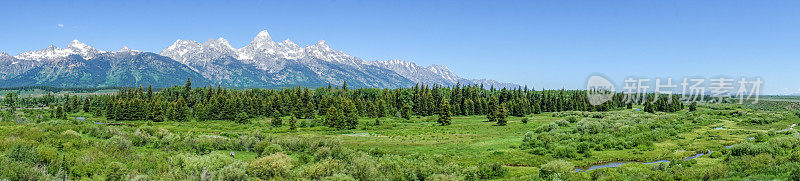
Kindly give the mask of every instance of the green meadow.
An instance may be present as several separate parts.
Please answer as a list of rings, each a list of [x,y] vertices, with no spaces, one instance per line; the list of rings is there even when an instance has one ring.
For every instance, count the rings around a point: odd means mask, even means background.
[[[435,116],[414,117],[409,120],[392,117],[359,119],[356,129],[341,130],[324,127],[318,119],[298,119],[296,130],[290,130],[288,126],[272,127],[269,118],[254,118],[250,124],[241,124],[229,121],[208,121],[168,122],[134,121],[117,122],[83,112],[71,113],[67,119],[36,120],[36,116],[47,115],[46,110],[20,110],[14,115],[28,120],[24,122],[8,121],[9,115],[0,124],[4,163],[14,163],[13,167],[26,167],[9,160],[26,159],[35,162],[68,164],[62,171],[47,167],[4,169],[4,176],[16,174],[8,172],[32,172],[29,178],[109,179],[116,176],[125,179],[153,179],[157,178],[184,179],[228,178],[227,172],[205,175],[211,168],[222,169],[239,162],[242,166],[241,171],[245,176],[232,178],[259,179],[248,173],[247,165],[254,163],[256,159],[282,152],[293,166],[271,179],[332,179],[336,176],[361,179],[394,177],[376,172],[360,178],[351,177],[360,171],[347,165],[314,173],[320,177],[308,177],[310,170],[329,159],[338,157],[321,158],[319,149],[342,153],[327,154],[362,154],[372,159],[395,158],[406,163],[394,163],[399,167],[414,167],[424,163],[429,167],[447,167],[449,163],[460,168],[418,168],[435,170],[426,175],[456,180],[472,179],[463,171],[478,168],[472,174],[479,175],[485,165],[501,162],[503,172],[497,176],[475,176],[474,179],[511,180],[530,179],[553,179],[541,176],[541,166],[556,160],[565,160],[577,168],[615,161],[634,161],[645,162],[667,159],[678,160],[710,150],[720,154],[705,155],[682,164],[690,175],[679,175],[674,172],[681,167],[666,163],[658,166],[632,162],[616,168],[603,168],[582,172],[569,171],[558,177],[572,180],[597,179],[638,178],[642,175],[622,175],[636,172],[640,174],[654,174],[647,177],[664,176],[649,167],[670,167],[673,175],[665,178],[679,178],[700,179],[697,174],[708,174],[716,179],[729,178],[761,178],[788,179],[790,174],[770,173],[770,167],[797,162],[797,132],[793,130],[774,133],[800,121],[794,113],[786,111],[763,111],[735,105],[724,107],[703,104],[696,112],[681,111],[672,113],[648,113],[634,109],[626,109],[607,112],[568,112],[536,114],[524,117],[510,117],[506,126],[499,126],[487,121],[486,116],[454,116],[451,125],[439,126]],[[542,127],[573,118],[592,119],[619,124],[618,119],[675,119],[685,128],[674,135],[648,145],[617,149],[600,149],[589,154],[570,157],[553,156],[559,153],[535,153],[525,146],[524,137]],[[746,169],[754,174],[735,173],[729,164],[734,156],[726,146],[748,143],[755,143],[794,138],[789,152],[777,150],[752,156],[768,155],[772,162]],[[568,131],[577,127],[579,123],[567,123],[556,128]],[[776,119],[768,124],[752,124],[749,119]],[[371,166],[380,170],[388,164],[375,160]],[[175,163],[182,159],[196,160],[196,163]],[[767,137],[757,140],[748,138],[758,137],[760,132]],[[583,117],[599,113],[603,118]],[[415,172],[407,168],[393,171],[402,172]],[[308,150],[294,147],[304,143]],[[29,145],[28,150],[20,150],[20,145]],[[396,179],[408,179],[417,177],[399,176]],[[319,142],[327,147],[304,142]],[[236,148],[246,144],[250,149]],[[87,117],[79,121],[74,117]],[[708,173],[707,169],[721,173]],[[99,123],[124,123],[119,125]],[[643,168],[648,172],[637,172]],[[65,175],[52,174],[70,172]]]

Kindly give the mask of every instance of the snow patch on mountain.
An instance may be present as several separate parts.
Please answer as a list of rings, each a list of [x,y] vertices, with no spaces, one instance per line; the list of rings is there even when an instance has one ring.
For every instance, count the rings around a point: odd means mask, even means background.
[[[41,50],[25,52],[14,57],[18,59],[42,61],[47,60],[57,60],[65,58],[70,55],[76,54],[81,56],[85,59],[93,58],[100,54],[105,52],[96,49],[81,42],[77,40],[73,40],[72,42],[68,44],[66,48],[60,48],[53,45]]]
[[[189,40],[181,40],[177,40],[171,45],[162,51],[160,55],[169,57],[183,64],[187,64],[186,60],[187,61],[190,57],[191,53],[198,51],[201,47],[201,44],[195,41]]]
[[[476,79],[467,79],[459,77],[448,68],[441,65],[420,66],[412,62],[403,60],[367,61],[334,49],[323,39],[314,44],[303,47],[287,39],[278,43],[274,42],[267,30],[258,33],[248,45],[238,49],[232,46],[229,41],[223,38],[210,39],[202,43],[190,40],[177,40],[158,54],[172,59],[188,67],[212,82],[221,82],[237,80],[243,76],[248,76],[248,82],[262,81],[266,84],[279,84],[283,82],[324,82],[336,85],[343,83],[345,80],[365,86],[378,87],[392,87],[405,86],[416,83],[448,85],[463,84],[490,84],[496,87],[514,86],[492,80]],[[101,51],[74,39],[66,48],[51,46],[41,50],[26,52],[13,57],[4,53],[0,54],[0,64],[9,66],[14,65],[13,70],[0,70],[0,76],[12,76],[32,67],[48,62],[62,60],[71,55],[78,55],[87,60],[101,56],[105,57],[108,52],[111,56],[131,54],[135,55],[143,52],[130,49],[126,46],[117,51]],[[262,85],[256,82],[251,85]]]
[[[142,53],[141,51],[128,48],[127,46],[124,46],[119,50],[112,53],[123,54],[128,54],[133,55],[137,54]]]

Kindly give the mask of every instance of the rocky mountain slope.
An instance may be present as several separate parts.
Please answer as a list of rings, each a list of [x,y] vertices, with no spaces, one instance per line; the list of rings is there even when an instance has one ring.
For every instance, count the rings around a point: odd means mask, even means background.
[[[159,87],[181,84],[187,78],[191,78],[196,85],[220,85],[230,87],[251,87],[324,86],[328,84],[339,85],[345,82],[354,87],[380,87],[384,88],[407,87],[417,83],[448,85],[463,84],[481,84],[498,87],[514,87],[518,85],[488,80],[469,79],[461,78],[444,66],[434,65],[423,67],[411,62],[399,60],[377,61],[365,61],[360,58],[332,49],[324,40],[309,46],[303,47],[287,40],[275,44],[267,31],[262,31],[247,45],[241,48],[235,48],[224,38],[210,39],[202,43],[190,40],[178,40],[157,54],[132,50],[126,47],[118,51],[101,51],[75,40],[64,48],[51,46],[41,50],[26,52],[13,56],[4,53],[0,53],[0,86],[5,87],[38,85],[64,87],[134,86],[143,85],[153,85]]]

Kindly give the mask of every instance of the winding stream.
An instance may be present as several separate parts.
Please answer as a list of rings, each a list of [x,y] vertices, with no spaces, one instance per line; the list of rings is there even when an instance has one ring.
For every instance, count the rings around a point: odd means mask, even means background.
[[[586,171],[603,168],[609,168],[618,167],[623,165],[627,163],[638,163],[649,164],[662,163],[671,162],[668,160],[656,160],[658,161],[648,162],[631,161],[625,162],[614,162],[606,163],[584,167],[582,167],[574,169],[575,172],[579,172]],[[689,157],[685,158],[684,161],[694,159],[702,156],[705,155],[713,153],[713,151],[709,149],[707,153],[699,153]]]
[[[86,121],[86,118],[88,117],[73,117],[78,121]],[[102,125],[109,124],[107,123],[97,122],[93,122],[95,124]]]
[[[627,163],[635,163],[652,164],[665,162],[669,162],[669,160],[656,160],[658,161],[648,162],[633,161],[621,162],[612,162],[592,165],[581,167],[575,168],[574,171],[577,172],[583,172],[596,169],[605,168],[609,168],[618,167],[623,165]],[[685,158],[684,161],[693,159],[709,154],[713,153],[713,151],[709,149],[707,153],[699,153],[689,157]],[[792,124],[790,127],[782,130],[776,131],[777,132],[782,132],[791,130],[798,124]],[[728,145],[730,146],[725,146],[726,149],[730,149],[733,145]],[[716,127],[715,130],[724,129],[723,127]],[[752,140],[755,138],[753,137],[749,137],[748,140]]]

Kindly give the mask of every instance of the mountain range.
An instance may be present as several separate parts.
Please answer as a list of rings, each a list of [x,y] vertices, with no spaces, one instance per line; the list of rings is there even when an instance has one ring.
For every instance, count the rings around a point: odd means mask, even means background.
[[[520,85],[484,79],[471,79],[461,78],[444,66],[438,65],[420,66],[412,62],[400,60],[368,61],[333,49],[323,40],[313,45],[302,47],[288,40],[275,43],[266,30],[258,33],[251,43],[241,48],[235,48],[224,38],[210,39],[202,43],[190,40],[178,40],[159,53],[143,52],[124,47],[117,51],[102,51],[75,40],[70,43],[64,49],[52,45],[44,49],[26,52],[13,56],[6,53],[0,53],[0,87],[41,86],[66,87],[105,87],[151,85],[158,87],[181,85],[189,78],[197,86],[218,85],[229,87],[276,87],[341,85],[346,81],[348,86],[388,88],[409,87],[417,83],[446,85],[465,84],[481,84],[485,86],[504,87],[516,87]]]

